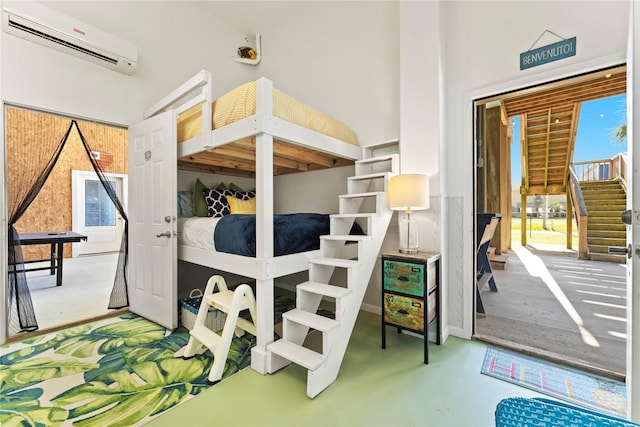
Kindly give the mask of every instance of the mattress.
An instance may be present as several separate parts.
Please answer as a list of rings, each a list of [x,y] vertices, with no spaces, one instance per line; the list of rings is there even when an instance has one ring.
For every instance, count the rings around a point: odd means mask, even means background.
[[[206,250],[252,257],[256,257],[256,241],[255,236],[256,230],[255,215],[238,214],[221,217],[191,217],[178,219],[179,244]],[[329,215],[323,214],[290,214],[274,215],[274,255],[278,256],[320,249],[320,243],[319,239],[321,235],[329,234]]]
[[[273,93],[273,115],[282,119],[354,145],[358,145],[357,137],[346,125],[331,117],[315,110],[274,88]],[[213,130],[256,114],[256,83],[254,81],[242,85],[227,93],[212,103],[212,112]],[[201,111],[201,105],[197,105],[179,115],[177,127],[178,143],[202,134]]]
[[[222,252],[251,257],[256,257],[256,216],[252,214],[234,214],[218,218],[214,217],[191,217],[178,219],[179,243],[185,245],[211,251]],[[328,214],[306,213],[274,214],[274,255],[279,256],[315,250],[320,248],[320,236],[330,234],[330,220]],[[354,223],[350,234],[364,234],[359,225]]]
[[[215,251],[213,237],[217,223],[220,218],[206,217],[180,217],[177,222],[178,228],[178,242],[179,244],[206,250]]]

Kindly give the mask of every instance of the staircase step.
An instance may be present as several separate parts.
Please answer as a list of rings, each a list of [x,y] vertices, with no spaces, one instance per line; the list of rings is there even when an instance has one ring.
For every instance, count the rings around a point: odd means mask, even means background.
[[[626,230],[617,231],[613,230],[588,230],[588,238],[594,237],[595,238],[607,238],[626,239]]]
[[[592,253],[604,254],[608,254],[608,250],[609,246],[617,246],[624,247],[626,242],[622,243],[624,244],[618,245],[596,245],[588,244],[589,251]]]
[[[587,237],[587,243],[590,247],[592,245],[615,246],[626,246],[626,238],[603,238],[601,237],[597,238],[591,237]]]
[[[348,177],[347,180],[353,181],[364,180],[376,179],[390,177],[392,174],[388,172],[378,172],[380,173],[375,173],[365,174]]]
[[[626,191],[618,186],[617,187],[597,188],[593,188],[581,189],[583,196],[596,197],[596,196],[605,197],[617,198],[622,197],[626,197]]]
[[[234,292],[230,290],[225,291],[217,292],[204,297],[205,301],[209,303],[212,306],[226,313],[231,311]],[[244,310],[249,308],[249,301],[246,297],[242,297],[240,305],[240,311]]]
[[[490,246],[487,251],[487,256],[489,259],[490,260],[495,256],[496,248]]]
[[[388,161],[392,161],[397,154],[387,154],[389,155],[384,155],[372,157],[356,161],[355,164],[359,165],[363,165],[382,162]]]
[[[323,332],[329,332],[338,327],[340,323],[335,320],[299,309],[296,308],[282,314],[282,318],[311,328]]]
[[[329,235],[324,235],[320,236],[320,240],[346,241],[357,241],[370,240],[371,237],[367,235],[336,235],[333,234]]]
[[[617,215],[620,215],[626,208],[626,200],[619,203],[615,203],[610,201],[603,201],[596,204],[586,204],[587,210],[590,215],[594,213],[601,212],[616,212]]]
[[[620,220],[622,212],[622,210],[613,210],[609,207],[601,207],[602,210],[596,209],[591,209],[587,205],[589,216],[589,218],[602,218],[600,217],[615,218],[616,220]]]
[[[376,197],[380,195],[384,195],[386,193],[382,192],[366,192],[362,193],[346,194],[339,195],[339,198],[344,199],[364,198],[369,197]]]
[[[617,217],[611,216],[588,215],[587,225],[593,224],[616,225],[624,225],[621,220],[621,216]]]
[[[587,225],[587,229],[588,235],[596,231],[607,231],[622,232],[626,232],[626,226],[623,224],[615,224],[599,223],[601,224],[589,222]]]
[[[268,350],[278,355],[311,371],[313,371],[323,364],[326,359],[323,355],[314,351],[293,343],[287,341],[283,339],[274,342],[267,346],[267,350]]]
[[[201,326],[200,327],[196,326],[190,331],[190,335],[192,336],[209,349],[216,345],[222,341],[222,337],[211,330],[205,327]]]
[[[325,265],[346,268],[350,268],[358,266],[360,262],[356,260],[350,260],[346,259],[334,258],[319,257],[317,258],[310,259],[310,263],[315,264]]]
[[[297,289],[300,290],[330,297],[337,299],[345,297],[351,293],[351,291],[349,288],[337,286],[315,282],[309,281],[297,285]]]
[[[374,143],[363,146],[361,147],[368,150],[371,150],[387,148],[394,148],[394,146],[396,150],[393,152],[397,152],[397,149],[399,146],[399,139],[394,139],[390,140],[384,141],[378,143]]]
[[[490,261],[490,262],[492,269],[497,270],[506,270],[506,268],[508,261],[508,255],[501,254],[499,255],[495,255]]]
[[[339,214],[330,214],[330,218],[351,218],[355,219],[360,218],[367,218],[377,214],[371,213],[341,213]]]

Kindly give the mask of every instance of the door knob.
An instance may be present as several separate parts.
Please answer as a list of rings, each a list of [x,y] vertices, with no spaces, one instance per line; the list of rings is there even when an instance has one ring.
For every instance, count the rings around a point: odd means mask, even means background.
[[[623,223],[627,225],[631,225],[632,224],[633,216],[632,210],[628,209],[623,212],[622,211],[621,219]]]
[[[157,235],[156,237],[158,238],[163,237],[169,237],[169,238],[171,237],[171,233],[170,231],[166,231],[166,232],[158,234]]]

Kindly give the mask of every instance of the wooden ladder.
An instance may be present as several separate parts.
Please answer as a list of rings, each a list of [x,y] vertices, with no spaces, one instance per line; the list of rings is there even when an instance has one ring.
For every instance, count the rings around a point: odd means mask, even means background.
[[[296,308],[283,314],[283,337],[266,347],[271,354],[270,374],[293,362],[307,369],[307,394],[311,399],[329,386],[337,377],[361,305],[393,213],[388,207],[387,198],[388,183],[391,177],[399,173],[398,141],[393,141],[363,148],[363,159],[355,162],[355,176],[349,177],[347,187],[349,193],[339,196],[339,213],[330,216],[330,234],[321,237],[321,256],[310,260],[309,280],[296,286]],[[318,352],[304,346],[305,339],[310,329],[322,332],[322,351]],[[317,315],[318,307],[323,299],[335,300],[335,319]],[[358,222],[365,235],[349,235],[354,222]]]

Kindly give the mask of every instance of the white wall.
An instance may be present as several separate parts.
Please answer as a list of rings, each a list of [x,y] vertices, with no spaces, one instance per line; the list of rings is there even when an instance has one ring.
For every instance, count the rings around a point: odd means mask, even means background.
[[[230,84],[239,83],[249,78],[249,71],[228,59],[235,51],[240,35],[221,21],[206,15],[192,2],[109,2],[75,1],[63,2],[51,1],[43,4],[138,45],[138,68],[133,76],[127,76],[72,56],[11,36],[4,37],[2,44],[2,81],[4,101],[35,107],[42,109],[124,125],[128,125],[142,119],[142,111],[204,67],[215,72],[215,79]],[[229,87],[215,87],[220,94]]]
[[[0,256],[0,260],[8,259],[6,255],[8,250],[7,245],[7,212],[5,192],[5,179],[6,161],[4,137],[5,132],[4,119],[5,116],[4,105],[0,102],[0,130],[2,134],[2,142],[0,145],[0,186],[3,190],[0,199]],[[7,317],[5,314],[4,304],[0,303],[0,343],[4,343],[7,329]],[[7,277],[7,261],[0,261],[0,277],[4,278]],[[0,290],[0,301],[6,301],[6,279],[0,282],[3,290]],[[0,30],[0,47],[5,36]],[[0,101],[3,99],[3,89],[0,83]]]
[[[559,1],[555,2],[531,1],[510,2],[506,1],[453,1],[446,3],[446,125],[445,138],[439,143],[446,150],[445,163],[441,165],[446,182],[442,192],[447,195],[447,217],[450,222],[443,238],[449,242],[449,249],[445,255],[449,258],[446,281],[449,294],[448,304],[450,329],[453,334],[467,337],[471,335],[473,286],[473,179],[472,100],[478,98],[625,62],[628,6],[626,1],[593,2],[589,1]],[[527,50],[546,29],[567,38],[577,37],[577,56],[522,71],[519,70],[519,54]],[[554,37],[545,36],[541,41],[542,45],[557,41]]]
[[[336,117],[352,128],[364,145],[388,140],[399,137],[398,48],[398,2],[392,1],[369,2],[333,1],[297,2],[296,14],[263,34],[263,60],[256,68],[259,74],[273,79],[276,87],[306,103],[313,108]]]
[[[338,118],[352,128],[365,144],[397,138],[399,133],[398,58],[398,3],[394,1],[370,2],[298,2],[295,12],[263,32],[263,60],[257,67],[236,63],[230,59],[244,42],[244,36],[224,20],[208,14],[200,2],[169,1],[45,1],[45,5],[138,45],[138,68],[133,76],[127,76],[63,53],[4,34],[0,38],[0,93],[4,102],[102,122],[126,126],[141,120],[143,111],[203,68],[213,72],[215,97],[242,83],[263,76],[272,79],[277,87],[317,109]],[[299,188],[301,181],[293,176],[278,178],[278,191]],[[326,208],[338,201],[332,197],[325,202],[320,195],[307,207],[299,205],[296,210],[312,210],[319,205]],[[277,202],[285,210],[290,210],[292,190],[279,197]],[[1,286],[0,299],[4,299],[5,286]],[[5,204],[3,191],[0,201]]]

